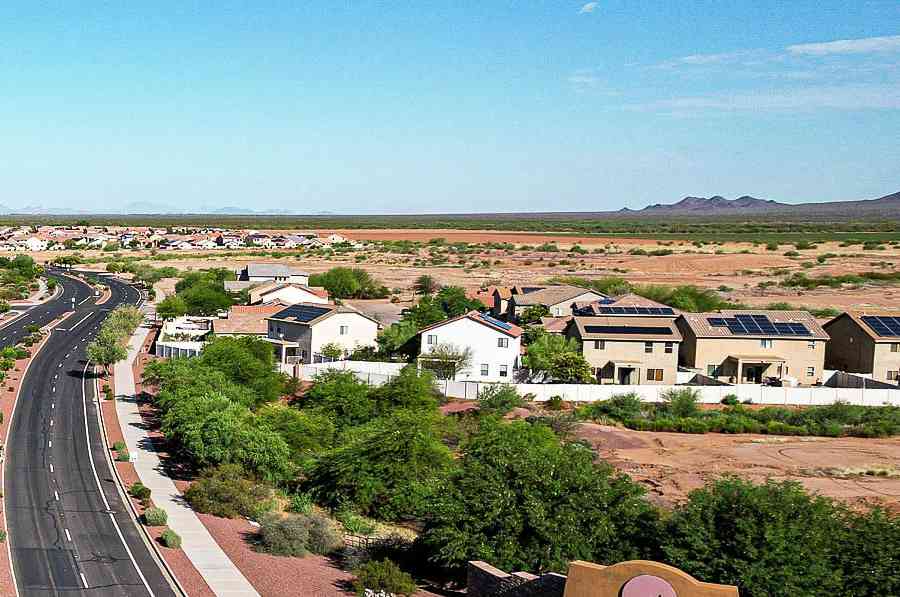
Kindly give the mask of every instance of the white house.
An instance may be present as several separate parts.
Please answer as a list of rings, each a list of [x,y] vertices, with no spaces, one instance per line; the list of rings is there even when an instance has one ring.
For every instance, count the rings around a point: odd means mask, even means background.
[[[303,271],[281,264],[250,263],[238,272],[237,281],[264,282],[274,281],[279,282],[290,282],[308,286],[309,278],[309,274]]]
[[[32,252],[39,251],[43,251],[47,249],[47,241],[36,237],[31,237],[24,241],[24,245],[27,250]]]
[[[328,292],[323,288],[306,286],[301,284],[292,283],[271,282],[253,287],[249,290],[249,303],[254,305],[279,301],[287,305],[302,303],[325,304],[329,302]]]
[[[431,325],[420,331],[420,366],[428,367],[429,354],[441,346],[448,346],[458,350],[468,350],[471,354],[471,363],[469,368],[458,373],[454,379],[461,381],[513,382],[513,375],[519,364],[522,329],[515,325],[501,321],[473,310],[463,315]]]
[[[289,306],[268,318],[267,340],[275,346],[276,356],[283,363],[313,363],[322,361],[322,348],[329,344],[335,344],[341,347],[345,353],[350,353],[357,348],[375,345],[379,326],[377,321],[346,305],[316,304],[301,303]]]

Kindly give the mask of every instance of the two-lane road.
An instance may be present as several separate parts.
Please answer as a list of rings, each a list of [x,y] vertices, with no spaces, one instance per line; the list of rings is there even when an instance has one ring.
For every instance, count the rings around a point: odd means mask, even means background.
[[[111,287],[111,299],[96,306],[91,289],[82,282],[60,276],[65,291],[60,299],[63,311],[71,309],[74,296],[76,312],[55,327],[46,344],[32,362],[23,382],[6,447],[4,485],[9,545],[19,594],[23,596],[65,595],[170,596],[176,595],[118,492],[108,464],[98,418],[93,379],[89,379],[85,348],[110,310],[123,303],[138,304],[141,296],[136,289],[113,279],[105,282]],[[41,308],[52,313],[59,304]]]

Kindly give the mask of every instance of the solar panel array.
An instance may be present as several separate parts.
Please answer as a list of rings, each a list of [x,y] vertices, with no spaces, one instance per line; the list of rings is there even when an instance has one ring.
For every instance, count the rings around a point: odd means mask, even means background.
[[[512,327],[510,323],[504,322],[485,314],[481,314],[480,317],[486,322],[501,329],[506,330],[510,330]]]
[[[862,316],[861,320],[873,330],[878,336],[887,337],[900,336],[900,317],[888,316]]]
[[[652,307],[630,306],[602,306],[598,307],[600,314],[633,315],[675,315],[674,310],[669,307]]]
[[[595,325],[587,325],[584,330],[589,334],[631,334],[636,335],[640,334],[645,335],[673,335],[671,328],[665,327],[641,326],[617,326]]]
[[[330,308],[298,304],[287,307],[273,316],[277,319],[293,319],[298,322],[303,323],[307,323],[330,311]]]
[[[730,318],[720,317],[712,317],[708,319],[709,325],[717,327],[726,327],[733,335],[764,335],[787,336],[813,336],[805,324],[794,322],[772,322],[768,316],[759,314],[740,314]]]

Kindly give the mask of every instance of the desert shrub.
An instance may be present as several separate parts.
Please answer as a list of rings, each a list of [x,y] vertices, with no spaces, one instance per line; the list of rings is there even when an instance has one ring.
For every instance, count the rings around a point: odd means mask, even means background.
[[[491,385],[481,390],[478,397],[479,411],[485,413],[505,415],[514,409],[523,405],[524,401],[513,386],[506,384]]]
[[[167,522],[167,514],[165,510],[161,508],[153,506],[145,510],[143,517],[146,525],[151,527],[156,526],[164,526]]]
[[[141,500],[149,499],[151,494],[151,490],[138,480],[129,488],[129,494],[136,499]]]
[[[235,464],[226,464],[204,470],[199,477],[184,494],[185,498],[194,510],[226,518],[235,518],[239,515],[254,518],[273,507],[272,490],[267,486],[249,478],[243,468]]]
[[[613,395],[608,400],[592,402],[579,408],[577,412],[580,417],[593,420],[600,420],[604,418],[608,418],[620,421],[636,418],[641,416],[643,404],[639,396],[635,393]]]
[[[386,559],[379,561],[369,561],[354,571],[355,578],[352,583],[354,589],[359,596],[365,596],[367,590],[389,594],[404,596],[409,596],[416,592],[417,587],[412,577],[407,573],[403,571],[391,560]]]
[[[288,511],[299,514],[307,514],[312,511],[314,502],[311,496],[305,493],[297,493],[290,496],[290,499],[288,507]]]
[[[758,597],[776,595],[841,595],[841,573],[834,565],[835,558],[845,549],[842,545],[843,527],[835,505],[829,499],[807,495],[799,483],[770,481],[760,486],[735,478],[726,478],[691,493],[687,502],[675,509],[660,535],[661,548],[667,562],[705,581],[738,585],[741,596]]]
[[[739,398],[734,394],[729,394],[721,399],[721,404],[725,405],[732,406],[739,404]]]
[[[166,529],[161,535],[160,538],[163,544],[167,547],[173,549],[180,549],[182,541],[180,536],[174,531],[170,529]]]
[[[876,508],[867,512],[847,514],[845,520],[847,531],[843,536],[839,557],[839,565],[843,574],[843,589],[840,594],[847,597],[861,597],[873,595],[900,595],[900,573],[898,573],[896,555],[900,553],[900,517]]]
[[[674,389],[668,390],[661,395],[665,402],[667,411],[673,416],[679,418],[688,418],[697,416],[700,412],[698,405],[700,393],[696,390],[690,388]]]
[[[327,554],[339,548],[342,544],[342,539],[329,519],[319,514],[281,516],[271,513],[263,517],[258,533],[260,548],[267,553],[288,556],[304,556],[308,553]]]
[[[126,444],[122,441],[116,441],[113,445],[112,449],[115,451],[120,452],[126,449]]]
[[[554,395],[549,398],[545,404],[545,409],[553,411],[558,411],[564,409],[564,401],[562,397],[557,395]]]
[[[338,520],[349,533],[361,535],[370,535],[374,533],[375,529],[375,525],[371,520],[356,513],[349,509],[344,509],[338,511],[335,515],[336,520]]]
[[[123,450],[118,451],[117,455],[116,456],[116,460],[120,462],[129,462],[130,460],[130,455],[128,451],[123,449]]]

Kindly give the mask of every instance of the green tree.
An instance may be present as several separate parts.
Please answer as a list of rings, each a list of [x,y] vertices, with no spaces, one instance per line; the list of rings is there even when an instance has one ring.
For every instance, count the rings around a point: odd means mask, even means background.
[[[86,351],[89,360],[103,367],[106,374],[108,375],[110,366],[126,358],[127,354],[126,348],[121,344],[118,336],[102,329],[95,339],[87,345]]]
[[[322,455],[310,472],[306,486],[321,502],[333,508],[350,505],[361,513],[389,520],[393,520],[421,515],[427,507],[427,501],[436,480],[446,474],[453,462],[449,450],[441,441],[438,431],[438,415],[401,409],[346,432],[340,445]]]
[[[461,348],[454,345],[444,343],[433,346],[430,351],[420,355],[419,362],[421,366],[434,374],[435,378],[442,380],[455,380],[456,375],[469,369],[472,364],[472,351],[469,347]]]
[[[432,276],[426,274],[422,274],[416,279],[413,285],[413,289],[417,294],[426,295],[433,294],[439,290],[440,286]]]
[[[187,305],[181,296],[176,294],[168,296],[157,304],[156,308],[156,312],[158,316],[165,320],[171,320],[186,314],[188,309]]]
[[[375,403],[369,396],[369,388],[364,383],[360,382],[351,371],[325,370],[316,375],[313,385],[304,397],[304,407],[327,416],[334,424],[338,430],[348,427],[361,424],[371,419],[375,412]]]
[[[344,355],[344,349],[337,343],[333,342],[325,344],[321,347],[320,352],[323,356],[336,360],[342,358]]]
[[[205,345],[198,360],[202,363],[221,371],[233,382],[251,389],[256,395],[257,404],[274,401],[280,397],[285,388],[286,376],[275,370],[274,352],[270,343],[256,337],[240,337],[236,338],[218,337]]]
[[[661,548],[667,562],[704,581],[738,585],[741,596],[758,597],[775,595],[808,596],[842,595],[841,569],[835,565],[838,554],[846,548],[841,543],[843,528],[834,503],[827,499],[808,495],[799,483],[770,481],[760,485],[736,478],[726,478],[690,493],[688,502],[674,510],[661,534]]]
[[[582,356],[580,346],[576,339],[544,332],[538,335],[534,341],[527,347],[526,364],[532,375],[541,375],[549,379],[564,383],[577,383],[589,381],[591,376],[589,366]]]
[[[470,560],[484,560],[503,569],[538,572],[548,570],[565,571],[570,561],[577,559],[606,563],[641,558],[651,554],[655,538],[656,512],[643,498],[642,488],[604,463],[596,463],[594,453],[580,444],[561,443],[549,427],[518,421],[508,423],[487,417],[477,432],[464,444],[461,466],[435,494],[431,501],[423,539],[432,560],[457,569]]]
[[[544,305],[532,305],[525,309],[519,319],[522,323],[529,324],[540,322],[542,317],[546,317],[550,315],[550,311],[548,307]]]

